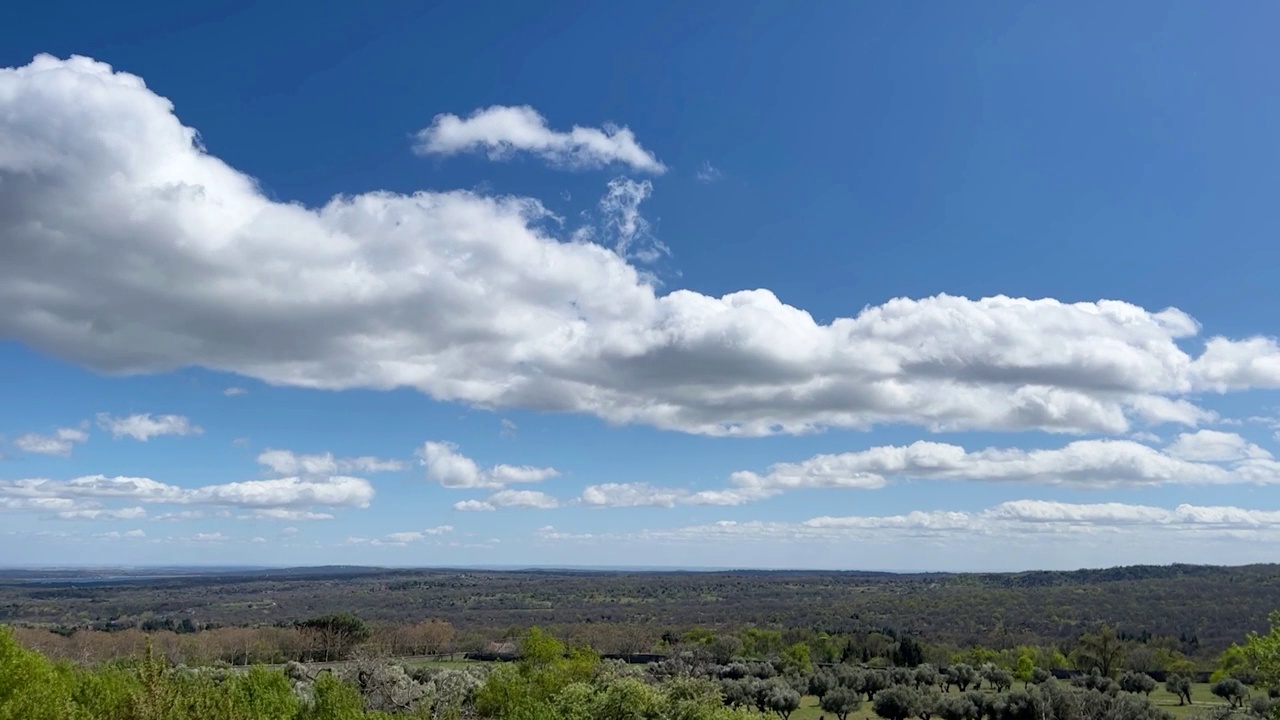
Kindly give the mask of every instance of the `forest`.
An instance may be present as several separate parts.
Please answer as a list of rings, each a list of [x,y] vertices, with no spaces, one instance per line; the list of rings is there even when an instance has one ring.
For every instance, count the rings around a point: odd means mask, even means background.
[[[457,627],[456,650],[479,651],[510,636],[510,629],[538,625],[611,655],[652,651],[664,635],[701,627],[723,630],[745,627],[803,628],[828,633],[864,633],[888,630],[947,647],[1006,647],[1067,641],[1105,621],[1136,637],[1172,638],[1186,656],[1214,656],[1251,631],[1261,631],[1280,594],[1280,564],[1232,567],[1173,565],[1056,572],[897,575],[891,573],[763,571],[713,572],[651,572],[392,570],[373,568],[318,568],[171,574],[167,577],[130,577],[122,571],[68,572],[55,576],[27,571],[0,571],[0,622],[61,632],[90,629],[106,631],[288,626],[305,618],[347,612],[375,624],[413,624],[433,618]]]

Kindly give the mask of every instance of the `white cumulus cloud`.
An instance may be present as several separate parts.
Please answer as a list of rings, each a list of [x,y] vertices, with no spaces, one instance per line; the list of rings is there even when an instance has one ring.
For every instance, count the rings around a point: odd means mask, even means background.
[[[535,483],[559,476],[558,470],[548,467],[517,466],[500,464],[487,468],[482,468],[472,459],[460,453],[456,444],[448,442],[427,441],[418,449],[417,454],[429,480],[440,483],[443,487],[462,489],[489,489],[500,488],[513,483]]]
[[[712,435],[762,435],[906,423],[934,430],[1043,430],[1124,434],[1136,423],[1196,425],[1212,415],[1191,402],[1194,392],[1280,387],[1280,349],[1274,339],[1208,337],[1199,356],[1185,351],[1202,332],[1197,321],[1176,308],[1150,309],[1115,300],[1069,303],[1054,299],[935,297],[888,299],[822,323],[761,287],[713,297],[687,289],[660,293],[651,279],[613,249],[552,235],[548,212],[537,200],[457,191],[341,195],[315,208],[273,200],[249,177],[203,151],[169,104],[139,78],[86,58],[39,57],[26,66],[0,70],[0,185],[0,335],[102,372],[141,373],[200,366],[282,385],[330,389],[411,387],[438,399],[485,407],[585,413],[607,420]],[[472,148],[523,150],[565,160],[617,161],[657,169],[657,162],[624,131],[550,131],[536,113],[498,108],[463,119],[443,116],[420,138],[423,146],[447,153]]]

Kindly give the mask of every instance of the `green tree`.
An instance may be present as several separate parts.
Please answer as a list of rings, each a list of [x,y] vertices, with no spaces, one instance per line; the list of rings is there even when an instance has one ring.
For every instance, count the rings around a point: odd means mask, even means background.
[[[1087,672],[1096,670],[1105,677],[1112,677],[1123,664],[1125,655],[1125,644],[1117,635],[1115,628],[1104,625],[1095,632],[1083,634],[1079,637],[1074,659],[1077,669]]]
[[[566,652],[566,647],[562,642],[539,627],[535,626],[528,630],[519,643],[519,651],[520,661],[527,666],[539,668],[548,667],[562,659]]]
[[[790,646],[783,651],[780,658],[781,670],[785,672],[797,672],[806,673],[812,671],[812,662],[809,644],[801,642]]]
[[[1024,690],[1030,683],[1036,669],[1033,657],[1028,653],[1023,652],[1018,658],[1014,675],[1016,679],[1024,683]]]
[[[1268,688],[1280,688],[1280,610],[1270,615],[1270,628],[1267,634],[1261,636],[1255,632],[1250,632],[1243,647],[1244,654],[1252,667],[1258,683]]]

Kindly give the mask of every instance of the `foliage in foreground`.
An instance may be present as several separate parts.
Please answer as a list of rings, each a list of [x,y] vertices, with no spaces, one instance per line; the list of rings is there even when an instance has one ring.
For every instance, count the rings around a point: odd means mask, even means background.
[[[359,658],[335,670],[314,670],[295,662],[282,669],[177,668],[149,647],[137,660],[80,667],[54,661],[21,646],[10,631],[0,627],[0,720],[345,720],[409,718],[428,720],[713,720],[790,719],[806,695],[815,696],[822,711],[840,720],[866,708],[885,720],[1173,720],[1148,699],[1158,684],[1144,673],[1126,672],[1118,681],[1102,670],[1116,670],[1106,639],[1087,649],[1095,660],[1092,672],[1065,682],[1049,678],[1021,660],[1013,671],[993,663],[878,667],[848,664],[817,668],[795,647],[781,649],[770,660],[720,662],[688,653],[642,667],[602,659],[592,649],[568,649],[559,640],[535,627],[522,638],[519,662],[451,669],[403,666],[374,658]],[[1211,687],[1223,704],[1198,707],[1203,720],[1279,718],[1272,688],[1226,676]],[[1241,648],[1243,674],[1253,678],[1280,678],[1280,629],[1267,636],[1250,636]],[[1189,683],[1175,675],[1166,680],[1168,690],[1190,703]]]

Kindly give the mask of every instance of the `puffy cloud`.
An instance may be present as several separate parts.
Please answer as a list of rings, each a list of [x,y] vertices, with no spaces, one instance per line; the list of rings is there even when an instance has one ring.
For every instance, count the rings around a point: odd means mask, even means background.
[[[559,476],[558,470],[548,467],[515,466],[502,464],[482,469],[474,460],[461,454],[456,444],[448,442],[427,441],[417,452],[421,464],[425,467],[427,478],[448,488],[469,489],[497,489],[513,483],[535,483]]]
[[[615,483],[588,486],[584,489],[580,498],[580,504],[597,507],[672,507],[686,496],[676,489],[659,488],[643,483],[620,484]]]
[[[349,458],[335,458],[331,453],[315,454],[297,454],[289,450],[269,449],[259,454],[257,462],[278,474],[285,475],[301,475],[305,476],[324,475],[353,471],[370,473],[396,471],[404,469],[404,463],[398,460],[382,459],[370,456],[364,456]]]
[[[185,436],[203,433],[203,429],[191,423],[187,417],[172,414],[153,416],[149,413],[117,417],[101,412],[97,417],[97,422],[100,428],[110,432],[116,440],[127,436],[140,441],[146,441],[153,437],[167,435]]]
[[[483,501],[471,499],[457,502],[452,506],[455,510],[467,512],[489,512],[497,509],[493,504]]]
[[[187,502],[245,507],[275,508],[318,505],[330,507],[367,507],[374,496],[374,491],[370,483],[362,478],[343,476],[332,476],[321,480],[293,477],[246,481],[207,486],[195,489],[185,496]]]
[[[559,501],[543,492],[536,491],[507,489],[496,492],[490,496],[484,501],[495,507],[514,507],[540,509],[552,509],[559,506]]]
[[[1185,460],[1199,462],[1223,462],[1250,459],[1271,459],[1271,454],[1255,444],[1250,443],[1238,434],[1211,430],[1200,430],[1195,432],[1181,434],[1164,451],[1171,456]]]
[[[934,297],[893,299],[823,324],[762,288],[713,297],[685,289],[659,294],[652,281],[611,248],[549,235],[547,210],[536,200],[462,192],[376,193],[336,197],[318,209],[273,201],[248,177],[204,152],[167,102],[137,78],[88,59],[40,56],[27,66],[0,71],[0,237],[0,334],[100,371],[141,373],[198,366],[292,386],[319,388],[414,388],[435,398],[486,407],[588,413],[610,421],[717,435],[762,435],[905,422],[936,430],[976,429],[1124,433],[1137,421],[1194,424],[1210,415],[1183,397],[1197,391],[1280,386],[1280,352],[1274,340],[1211,338],[1198,358],[1180,348],[1201,331],[1194,319],[1174,308],[1153,311],[1120,301],[1065,303],[1054,299]],[[515,148],[580,162],[614,160],[658,168],[625,131],[555,133],[533,112],[498,108],[464,119],[442,116],[420,139],[429,152]]]
[[[1231,433],[1204,430],[1181,435],[1165,452],[1131,440],[1081,440],[1053,449],[990,448],[972,451],[956,445],[921,440],[906,446],[878,446],[859,452],[816,456],[799,463],[777,463],[765,475],[744,471],[732,474],[731,483],[737,487],[776,490],[822,487],[879,488],[890,478],[1025,483],[1088,488],[1151,486],[1170,484],[1221,484],[1240,483],[1271,484],[1280,482],[1277,465],[1266,451]],[[1228,466],[1214,463],[1236,461]]]
[[[906,446],[879,446],[856,452],[818,455],[800,462],[775,463],[765,474],[742,470],[731,474],[728,487],[693,492],[685,489],[656,487],[645,483],[593,485],[586,487],[576,503],[593,507],[673,507],[677,505],[739,505],[769,498],[790,490],[824,488],[879,489],[892,480],[973,481],[1052,485],[1084,489],[1155,486],[1169,484],[1280,484],[1280,464],[1267,451],[1233,433],[1203,430],[1180,435],[1164,451],[1130,440],[1081,440],[1053,449],[992,448],[970,451],[956,445],[921,440]]]
[[[667,169],[652,153],[642,148],[629,128],[606,125],[602,129],[574,126],[568,133],[549,129],[546,119],[530,106],[494,106],[476,111],[465,119],[451,113],[437,115],[430,126],[418,132],[415,150],[422,154],[450,155],[484,149],[493,160],[506,159],[518,152],[526,152],[539,156],[553,165],[570,168],[598,168],[617,163],[626,165],[637,171],[661,174]]]
[[[43,435],[35,433],[26,433],[16,438],[13,442],[14,446],[24,452],[39,454],[69,456],[75,444],[87,442],[88,434],[83,430],[76,428],[60,428],[50,435]]]
[[[224,389],[223,394],[224,396],[231,397],[245,395],[249,392],[245,389],[237,386],[231,386]]]

